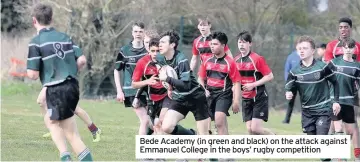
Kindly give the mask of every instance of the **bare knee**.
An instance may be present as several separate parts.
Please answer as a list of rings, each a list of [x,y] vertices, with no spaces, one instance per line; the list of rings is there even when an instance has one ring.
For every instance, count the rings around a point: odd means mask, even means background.
[[[170,134],[174,131],[175,127],[175,125],[163,123],[161,126],[162,131],[168,134]]]
[[[221,129],[221,130],[226,128],[226,124],[225,121],[226,119],[222,116],[216,116],[215,119],[215,124],[217,129]]]

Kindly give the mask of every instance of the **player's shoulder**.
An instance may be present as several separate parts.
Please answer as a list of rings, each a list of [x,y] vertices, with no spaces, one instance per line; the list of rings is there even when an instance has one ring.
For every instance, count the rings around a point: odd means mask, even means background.
[[[301,66],[299,62],[298,64],[296,64],[292,69],[291,67],[290,74],[291,72],[294,76],[295,75],[299,73],[301,73]]]
[[[339,41],[338,39],[333,39],[335,40],[330,40],[332,41],[328,42],[326,47],[332,47],[336,45]]]
[[[202,36],[201,35],[197,37],[193,40],[193,43],[195,43],[199,41],[199,38],[200,40]]]
[[[326,63],[318,60],[314,60],[315,62],[314,66],[316,70],[317,69],[324,69],[325,67],[329,65],[329,64]]]
[[[261,55],[257,53],[253,52],[251,52],[249,56],[254,62],[262,61],[266,61],[264,56]]]
[[[226,55],[224,58],[227,62],[232,63],[236,62],[235,61],[235,58],[233,58],[227,54]]]
[[[186,58],[185,54],[180,51],[176,51],[176,53],[175,60],[178,65],[179,63],[188,61],[187,56]]]
[[[132,46],[128,43],[120,47],[121,52],[122,51],[126,51],[130,49],[131,47]]]
[[[343,59],[342,57],[337,57],[329,61],[333,64],[338,64],[345,61]]]
[[[146,52],[145,56],[139,59],[137,64],[147,63],[147,62],[151,61],[151,58],[149,54],[147,53]]]
[[[29,45],[30,46],[40,46],[41,42],[40,44],[40,37],[41,36],[37,35],[35,36],[30,40]]]

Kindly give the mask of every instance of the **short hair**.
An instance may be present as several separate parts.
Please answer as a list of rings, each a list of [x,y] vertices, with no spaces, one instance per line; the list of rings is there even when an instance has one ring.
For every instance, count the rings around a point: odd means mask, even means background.
[[[317,48],[319,48],[326,49],[326,45],[328,44],[323,43],[319,43],[321,44],[318,44]]]
[[[35,6],[32,11],[32,16],[35,17],[39,24],[44,25],[50,25],[52,21],[53,11],[51,6],[47,4],[41,4],[42,3],[35,5]]]
[[[341,22],[347,23],[350,27],[351,29],[352,27],[352,20],[350,18],[346,17],[343,17],[339,19],[339,23],[343,23]]]
[[[225,44],[226,45],[228,41],[227,35],[225,33],[221,32],[215,32],[209,36],[213,39],[215,39],[220,40],[218,41],[222,44]]]
[[[155,38],[159,37],[159,35],[157,31],[156,30],[152,30],[150,29],[145,31],[145,35],[149,37],[151,40],[151,38]]]
[[[237,37],[238,40],[242,40],[247,42],[252,43],[252,37],[250,33],[251,32],[245,31],[243,31],[239,33]]]
[[[154,46],[158,47],[159,45],[159,40],[161,40],[157,37],[153,38],[151,38],[149,42],[149,48],[153,46]]]
[[[309,42],[311,46],[312,49],[315,49],[315,43],[313,39],[309,36],[305,35],[301,36],[297,39],[296,44],[298,44],[304,42]]]
[[[343,48],[344,47],[347,46],[349,48],[354,48],[356,44],[356,42],[352,39],[347,39],[341,42],[343,43],[341,44]]]
[[[162,38],[166,36],[169,36],[169,43],[172,44],[170,43],[175,43],[175,45],[174,49],[176,50],[180,39],[179,35],[173,30],[169,30],[171,31],[168,31],[164,33],[159,37]]]
[[[208,17],[200,17],[202,18],[198,18],[198,22],[199,24],[202,23],[208,23],[206,24],[211,25],[211,22],[210,22]]]
[[[142,22],[135,22],[132,27],[137,26],[141,28],[142,29],[146,28],[145,27],[144,23]]]

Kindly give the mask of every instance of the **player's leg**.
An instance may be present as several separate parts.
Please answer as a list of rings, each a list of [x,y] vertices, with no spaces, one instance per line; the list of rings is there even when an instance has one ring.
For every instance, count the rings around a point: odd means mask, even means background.
[[[73,151],[75,152],[78,157],[79,161],[92,161],[92,157],[90,152],[82,140],[79,134],[76,122],[74,115],[77,105],[79,101],[79,91],[78,82],[74,79],[70,79],[72,80],[67,80],[52,89],[48,89],[47,94],[47,102],[51,102],[53,107],[59,109],[57,117],[52,120],[59,120],[60,126],[63,130],[66,138],[72,147]]]
[[[97,142],[101,140],[101,131],[93,122],[86,111],[80,107],[78,106],[75,111],[75,113],[87,126],[90,132],[92,133],[93,137],[93,142]]]
[[[276,135],[270,129],[266,128],[264,128],[263,123],[268,121],[269,108],[268,103],[268,96],[264,94],[259,97],[257,97],[254,103],[252,120],[251,123],[251,130],[254,134],[263,135]]]
[[[164,118],[161,124],[162,131],[163,131],[168,134],[177,135],[195,135],[195,134],[194,130],[188,129],[185,128],[180,125],[177,125],[178,122],[185,118],[187,114],[189,111],[185,105],[176,101],[172,100],[168,110],[164,116]],[[207,130],[207,126],[206,124],[206,128]]]
[[[210,121],[211,123],[211,120],[208,106],[206,97],[204,94],[194,98],[188,102],[188,108],[193,114],[196,122],[198,134],[201,135],[209,135],[209,133],[208,126]]]
[[[333,115],[335,114],[331,113],[331,120],[332,120],[330,124],[329,132],[331,132],[331,134],[341,134],[345,133],[343,131],[343,119],[342,121],[344,114],[344,109],[342,108],[338,114],[339,115]],[[333,125],[334,129],[332,130],[330,130]],[[343,107],[343,105],[340,106]]]
[[[145,135],[147,134],[149,118],[147,114],[146,103],[147,101],[145,96],[140,96],[140,107],[136,108],[133,108],[134,111],[139,119],[140,123],[139,130],[138,134],[141,135]],[[125,107],[132,107],[132,104],[135,97],[133,96],[129,97],[125,97]]]
[[[243,122],[247,123],[246,124],[246,127],[249,134],[250,135],[254,135],[254,134],[251,129],[252,118],[253,114],[253,107],[254,103],[253,99],[244,99],[243,97],[242,102],[242,114]]]
[[[46,87],[43,87],[39,94],[37,99],[37,103],[39,104],[41,111],[41,113],[44,118],[44,123],[47,129],[49,129],[50,124],[50,120],[46,120],[46,117],[45,116],[47,112],[46,97]],[[49,132],[43,135],[44,138],[47,138],[51,136],[51,133]]]
[[[210,95],[211,96],[207,97],[207,104],[209,109],[208,112],[209,110],[210,121],[208,123],[208,130],[210,135],[214,134],[213,133],[212,131],[211,124],[214,120],[215,122],[215,114],[216,98],[218,96]],[[215,132],[219,133],[216,131],[218,131],[216,125],[217,124],[214,124]]]
[[[345,124],[345,130],[347,134],[351,136],[354,149],[354,155],[357,160],[360,160],[360,147],[359,134],[359,130],[356,119],[357,119],[356,116],[357,116],[355,112],[355,107],[353,106],[341,105],[341,109],[342,111],[344,110],[343,116],[343,120]]]
[[[228,94],[223,94],[219,95],[214,108],[215,108],[215,122],[218,132],[219,135],[227,135],[229,134],[228,130],[228,126],[227,117],[230,116],[229,111],[230,106],[231,108],[232,102],[232,94],[230,93],[226,93]]]
[[[331,121],[331,113],[333,112],[329,112],[329,114],[327,114],[317,117],[316,122],[316,135],[328,135],[329,129],[330,129]],[[330,161],[333,159],[329,158],[323,158],[325,159],[321,159],[321,161]]]

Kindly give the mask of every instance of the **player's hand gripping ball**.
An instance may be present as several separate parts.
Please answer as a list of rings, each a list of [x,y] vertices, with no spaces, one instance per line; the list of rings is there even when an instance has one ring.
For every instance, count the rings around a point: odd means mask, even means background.
[[[178,79],[177,73],[176,73],[175,69],[168,65],[164,65],[166,66],[162,66],[159,71],[159,79],[160,79],[162,84],[165,88],[169,90],[170,89],[171,91],[172,87],[166,82],[166,78],[169,77],[176,79]]]

